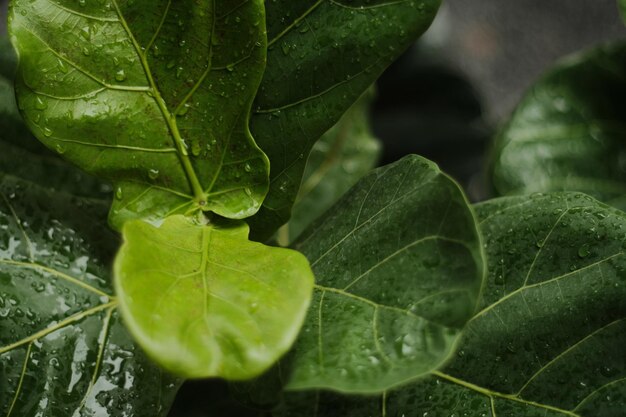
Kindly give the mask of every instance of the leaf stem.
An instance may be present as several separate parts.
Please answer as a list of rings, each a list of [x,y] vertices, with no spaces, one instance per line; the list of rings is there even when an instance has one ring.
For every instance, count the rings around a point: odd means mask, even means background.
[[[185,142],[181,136],[175,119],[176,115],[171,113],[167,108],[167,106],[158,89],[151,72],[147,59],[146,51],[139,45],[120,10],[117,0],[112,0],[118,16],[123,27],[127,33],[139,57],[150,86],[152,94],[165,119],[174,140],[175,145],[184,170],[198,204],[202,206],[206,205],[206,196],[191,163]]]

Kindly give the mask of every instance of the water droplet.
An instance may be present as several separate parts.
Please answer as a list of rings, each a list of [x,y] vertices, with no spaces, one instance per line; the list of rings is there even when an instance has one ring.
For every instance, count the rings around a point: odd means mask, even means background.
[[[125,71],[122,69],[116,72],[115,77],[115,78],[118,82],[122,82],[126,80],[127,77]]]
[[[150,179],[154,180],[158,178],[159,174],[159,170],[155,169],[150,169],[148,174]]]
[[[123,192],[121,187],[117,187],[116,192],[115,190],[115,195],[116,199],[121,200],[122,200],[123,196]]]
[[[252,171],[252,167],[251,167],[250,163],[248,163],[246,162],[244,166],[244,170],[247,172],[251,172]]]
[[[45,137],[49,137],[52,136],[53,133],[51,129],[47,127],[46,126],[43,130],[43,133]]]
[[[38,110],[43,110],[47,108],[48,107],[46,102],[40,97],[37,97],[35,101],[35,108]]]
[[[590,253],[590,248],[588,244],[583,244],[578,250],[578,255],[580,258],[584,258],[588,256]]]
[[[59,154],[63,154],[65,153],[65,149],[61,144],[57,144],[55,147],[56,152]]]

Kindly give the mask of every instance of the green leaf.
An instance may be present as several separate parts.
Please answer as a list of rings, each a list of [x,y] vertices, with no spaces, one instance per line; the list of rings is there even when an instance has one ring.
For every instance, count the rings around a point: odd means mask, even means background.
[[[469,322],[455,359],[442,371],[436,371],[429,377],[378,398],[349,398],[331,394],[287,394],[287,400],[274,415],[278,417],[293,416],[301,417],[317,415],[326,417],[371,415],[371,410],[381,410],[382,415],[448,416],[457,415],[496,417],[508,416],[523,417],[621,417],[626,407],[626,264],[626,214],[581,194],[561,193],[557,194],[503,198],[479,205],[477,209],[486,246],[489,269],[480,312]]]
[[[626,0],[618,0],[619,5],[621,13],[622,13],[622,17],[626,23]]]
[[[567,190],[584,192],[611,204],[619,204],[620,208],[626,208],[626,148],[624,140],[626,132],[626,42],[607,45],[570,57],[538,81],[522,100],[509,123],[498,136],[495,148],[493,167],[493,184],[500,195]]]
[[[291,373],[286,385],[288,389],[326,388],[348,392],[378,392],[411,380],[440,367],[450,356],[463,326],[474,312],[483,276],[482,254],[474,216],[462,192],[454,181],[439,171],[435,164],[417,156],[409,156],[396,163],[377,170],[366,176],[296,242],[295,247],[308,257],[317,279],[311,310],[292,354],[282,372],[289,366]]]
[[[294,205],[290,221],[279,232],[279,238],[284,246],[294,241],[312,221],[316,219],[328,209],[362,177],[374,168],[380,153],[380,143],[373,135],[368,121],[369,105],[375,92],[371,91],[356,102],[334,127],[329,130],[314,146],[309,156],[301,187]]]
[[[86,171],[115,184],[116,195],[109,221],[118,229],[125,220],[136,218],[160,219],[172,214],[201,210],[214,212],[229,218],[246,218],[258,210],[268,188],[268,161],[256,145],[248,129],[249,112],[265,67],[266,45],[263,1],[255,0],[234,4],[226,1],[196,0],[81,1],[12,0],[8,27],[20,57],[16,86],[19,104],[28,126],[40,140]]]
[[[314,278],[305,256],[289,249],[275,248],[248,241],[249,227],[241,221],[217,225],[201,225],[184,216],[172,216],[157,227],[141,221],[128,222],[123,229],[125,241],[115,262],[116,289],[127,324],[146,352],[170,371],[189,378],[218,377],[237,380],[255,377],[273,364],[290,348],[300,329],[310,302]]]
[[[129,415],[140,417],[165,416],[180,383],[152,364],[133,341],[121,323],[108,275],[108,264],[118,240],[108,228],[94,219],[105,218],[106,206],[50,192],[29,183],[3,175],[0,179],[0,414],[9,417],[28,417],[51,415],[55,417]]]
[[[277,0],[266,2],[268,39],[268,65],[255,101],[251,129],[258,143],[271,160],[270,191],[258,215],[250,220],[254,239],[268,238],[289,219],[291,209],[299,189],[308,154],[318,138],[335,124],[345,112],[397,57],[429,27],[440,5],[440,0],[401,0],[397,1],[379,0]]]

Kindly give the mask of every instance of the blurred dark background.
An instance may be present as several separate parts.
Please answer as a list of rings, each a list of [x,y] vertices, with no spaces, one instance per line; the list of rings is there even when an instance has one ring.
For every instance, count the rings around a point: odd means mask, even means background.
[[[384,151],[381,164],[389,163],[409,153],[416,153],[434,160],[463,184],[473,200],[480,200],[488,196],[483,174],[490,139],[500,123],[508,116],[523,93],[540,74],[560,57],[598,43],[626,37],[626,29],[619,18],[615,0],[447,0],[433,25],[426,35],[386,72],[378,84],[378,96],[372,112],[372,123],[377,136],[383,141]],[[171,413],[172,417],[200,417],[213,399],[203,396],[211,382],[189,382],[182,390]],[[0,35],[6,32],[6,0],[0,0]],[[214,385],[211,390],[224,388],[219,385]]]

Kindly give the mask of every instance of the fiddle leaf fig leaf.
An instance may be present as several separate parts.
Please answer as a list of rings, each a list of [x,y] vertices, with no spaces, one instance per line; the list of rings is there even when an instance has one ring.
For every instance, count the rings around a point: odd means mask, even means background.
[[[416,156],[409,156],[396,163],[376,170],[362,179],[330,210],[304,233],[295,245],[310,261],[317,280],[310,312],[287,364],[292,372],[286,384],[288,389],[324,388],[348,392],[379,392],[423,375],[441,366],[451,356],[462,328],[475,310],[483,275],[483,265],[480,241],[472,211],[458,185],[443,173],[431,162]]]
[[[16,86],[19,105],[29,127],[41,141],[86,171],[115,184],[116,196],[110,215],[110,223],[118,229],[129,218],[161,219],[173,213],[187,213],[200,210],[211,211],[229,218],[246,218],[257,211],[267,191],[269,165],[266,157],[256,145],[248,129],[250,108],[265,68],[266,46],[263,0],[253,0],[235,4],[226,0],[176,1],[163,0],[62,2],[45,0],[12,0],[9,29],[20,58]]]
[[[309,156],[301,187],[294,205],[290,221],[279,230],[279,238],[285,247],[297,238],[311,222],[315,220],[329,208],[362,177],[374,168],[379,156],[381,145],[377,138],[373,136],[367,117],[370,103],[375,92],[370,91],[357,101],[340,120],[337,124],[326,133],[320,139],[313,147]]]
[[[496,139],[493,167],[493,181],[495,189],[502,195],[556,191],[581,191],[621,208],[626,208],[626,146],[624,139],[626,128],[626,43],[622,42],[600,47],[567,59],[537,82],[522,100],[509,122]]]
[[[271,178],[270,191],[258,215],[251,219],[253,237],[260,239],[271,235],[289,219],[292,206],[298,193],[308,154],[316,141],[335,124],[354,102],[361,96],[392,62],[430,26],[440,5],[440,0],[402,0],[398,1],[376,0],[277,0],[266,2],[268,41],[268,65],[254,104],[254,113],[251,119],[251,129],[259,145],[267,154],[271,162]]]
[[[9,417],[30,417],[48,415],[61,417],[118,415],[122,413],[139,417],[165,417],[180,384],[179,380],[166,374],[151,362],[133,341],[120,320],[108,275],[108,264],[118,239],[105,225],[93,220],[99,218],[106,219],[107,206],[61,194],[54,194],[30,183],[7,176],[1,176],[0,184],[0,414]]]
[[[480,310],[468,324],[454,360],[443,370],[431,372],[431,376],[376,398],[352,398],[326,393],[286,394],[286,400],[273,415],[277,417],[322,415],[329,417],[366,415],[365,410],[380,409],[383,415],[449,415],[537,417],[621,417],[626,407],[626,358],[623,348],[626,342],[626,214],[581,194],[558,193],[554,194],[503,198],[478,205],[477,210],[486,247],[489,273],[484,290]]]
[[[266,246],[248,240],[249,228],[244,222],[232,222],[220,225],[201,225],[186,217],[177,215],[166,219],[159,227],[140,221],[127,222],[123,230],[125,241],[115,261],[116,289],[127,324],[146,352],[167,369],[188,378],[219,377],[235,380],[252,378],[266,370],[290,348],[300,329],[310,302],[314,278],[306,258],[294,250]]]

